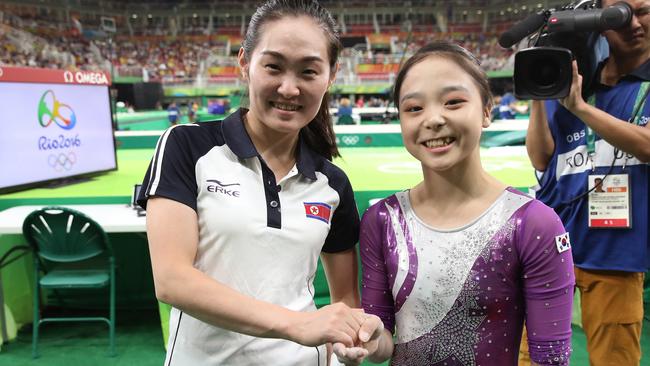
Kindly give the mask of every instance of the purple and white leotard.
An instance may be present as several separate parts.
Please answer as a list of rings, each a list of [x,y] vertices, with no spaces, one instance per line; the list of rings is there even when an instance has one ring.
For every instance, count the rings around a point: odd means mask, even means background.
[[[570,355],[571,319],[574,279],[571,251],[562,239],[565,230],[559,218],[551,208],[509,187],[481,216],[465,226],[450,230],[441,230],[430,227],[416,216],[410,204],[408,191],[399,192],[370,207],[362,219],[360,247],[363,268],[362,303],[365,311],[379,316],[387,329],[396,336],[391,365],[483,365],[516,366],[523,323],[526,322],[531,359],[540,365],[567,365]]]

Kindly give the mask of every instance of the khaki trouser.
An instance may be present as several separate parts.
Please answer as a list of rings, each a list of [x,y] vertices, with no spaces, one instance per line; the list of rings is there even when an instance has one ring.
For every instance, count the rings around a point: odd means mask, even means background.
[[[521,341],[519,353],[519,357],[518,366],[531,366],[531,362],[528,345],[527,338],[527,331],[525,326],[524,325]]]
[[[638,273],[614,271],[586,270],[575,267],[576,285],[580,291],[581,310],[583,327],[587,340],[587,349],[591,366],[639,366],[641,357],[640,341],[643,316],[643,291],[644,273]],[[520,349],[519,366],[526,366],[531,365],[528,350],[525,329]]]

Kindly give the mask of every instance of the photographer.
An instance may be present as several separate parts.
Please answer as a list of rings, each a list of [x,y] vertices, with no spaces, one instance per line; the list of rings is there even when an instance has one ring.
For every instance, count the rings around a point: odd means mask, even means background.
[[[650,0],[625,0],[633,9],[632,21],[622,29],[604,31],[610,50],[610,57],[599,64],[592,95],[585,101],[582,96],[582,76],[578,74],[577,63],[573,62],[573,79],[570,94],[561,100],[545,102],[537,100],[533,101],[526,143],[529,156],[535,169],[542,173],[537,198],[556,210],[570,233],[575,266],[576,284],[581,293],[582,319],[591,365],[640,365],[640,341],[643,312],[643,280],[649,264],[649,212],[648,189],[650,182],[647,163],[650,159],[650,105],[646,91],[650,82]],[[591,192],[597,189],[597,180],[619,184],[616,205],[608,205]],[[612,5],[618,0],[602,0],[603,9]],[[616,206],[616,215],[607,210]]]

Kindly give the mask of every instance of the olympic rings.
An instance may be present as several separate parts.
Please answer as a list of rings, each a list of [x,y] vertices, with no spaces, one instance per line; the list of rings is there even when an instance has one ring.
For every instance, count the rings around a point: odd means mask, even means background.
[[[57,154],[50,154],[48,158],[48,164],[52,167],[57,171],[62,171],[64,170],[69,171],[73,166],[76,162],[76,154],[71,151],[66,154],[62,152]]]
[[[343,135],[342,140],[345,145],[356,145],[359,141],[359,136],[355,135],[351,135],[353,136],[344,136]]]

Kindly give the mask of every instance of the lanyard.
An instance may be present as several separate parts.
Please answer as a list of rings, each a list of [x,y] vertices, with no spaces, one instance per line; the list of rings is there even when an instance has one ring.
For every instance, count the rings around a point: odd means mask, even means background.
[[[650,82],[644,80],[640,86],[636,98],[632,114],[628,122],[633,123],[638,125],[639,121],[639,113],[645,105],[650,87]],[[592,157],[595,152],[595,143],[596,135],[589,126],[586,126],[586,138],[588,154]],[[596,102],[596,97],[595,93],[589,97],[588,102],[590,105],[595,106]]]

